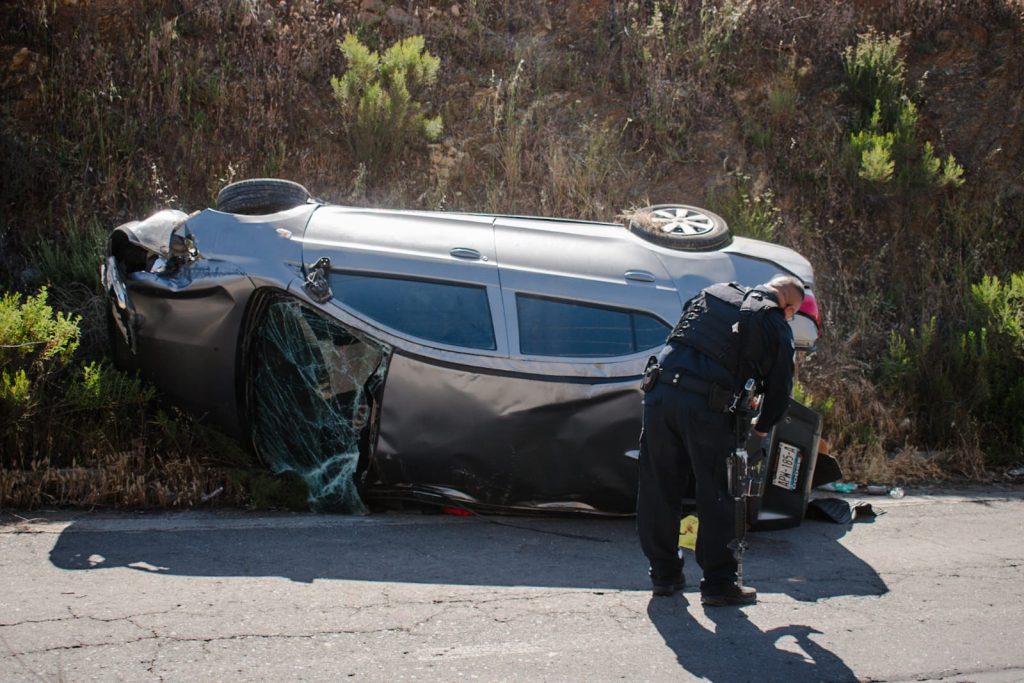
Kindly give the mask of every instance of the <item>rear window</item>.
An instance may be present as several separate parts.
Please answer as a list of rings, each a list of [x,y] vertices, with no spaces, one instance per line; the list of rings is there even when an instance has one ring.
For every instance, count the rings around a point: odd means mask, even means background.
[[[671,328],[663,322],[646,313],[519,294],[516,298],[521,353],[527,355],[570,357],[602,357],[626,355],[662,346]]]
[[[496,350],[491,312],[485,287],[437,281],[348,273],[331,273],[330,280],[334,298],[356,311],[393,329],[424,340],[473,349]]]

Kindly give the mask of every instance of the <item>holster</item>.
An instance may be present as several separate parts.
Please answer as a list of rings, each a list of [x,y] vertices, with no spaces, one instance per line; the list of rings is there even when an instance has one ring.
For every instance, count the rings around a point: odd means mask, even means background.
[[[731,391],[725,388],[715,384],[710,384],[708,391],[708,403],[709,409],[715,412],[728,412],[734,402],[735,394]]]
[[[650,356],[644,371],[640,387],[644,393],[648,393],[657,385],[661,372],[662,367],[658,361],[657,356]]]

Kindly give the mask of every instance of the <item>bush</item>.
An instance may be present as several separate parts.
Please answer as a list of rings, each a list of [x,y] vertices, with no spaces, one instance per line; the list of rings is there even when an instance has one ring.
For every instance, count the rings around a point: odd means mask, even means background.
[[[99,426],[90,418],[77,423],[75,419],[81,412],[103,407],[109,409],[129,399],[144,402],[152,397],[152,392],[144,392],[138,382],[96,363],[75,367],[73,360],[80,341],[79,317],[55,312],[47,302],[48,292],[44,287],[39,293],[24,299],[14,294],[4,294],[0,301],[0,422],[3,426],[0,441],[3,445],[2,466],[22,467],[40,458],[60,457],[88,446],[90,439],[103,438],[98,432]],[[83,432],[96,433],[88,438]]]
[[[396,42],[382,54],[370,50],[353,34],[349,34],[338,45],[348,64],[348,70],[340,77],[332,77],[330,83],[343,117],[343,125],[351,148],[358,161],[379,166],[393,159],[411,143],[437,140],[442,132],[442,120],[439,115],[431,118],[424,114],[425,106],[415,98],[436,82],[440,60],[424,50],[423,36],[413,36]]]
[[[1011,463],[1024,447],[1024,426],[1019,418],[1024,412],[1024,273],[1017,273],[1006,283],[988,275],[970,288],[968,319],[959,325],[940,326],[934,316],[919,330],[912,329],[907,337],[891,332],[888,349],[880,366],[881,385],[889,397],[905,402],[917,416],[917,439],[920,444],[935,447],[948,447],[976,441],[985,452],[988,464],[997,466]]]
[[[235,444],[191,418],[154,409],[155,389],[141,380],[97,361],[79,362],[76,357],[80,337],[79,318],[55,311],[47,301],[48,292],[45,288],[31,297],[4,293],[0,299],[0,506],[33,507],[44,504],[156,506],[194,506],[216,493],[222,502],[245,502],[252,499],[238,479],[259,466]]]
[[[54,314],[47,302],[47,291],[44,287],[37,295],[28,297],[23,303],[18,295],[5,293],[0,300],[0,421],[4,426],[5,454],[16,451],[11,447],[18,442],[23,420],[35,413],[49,398],[49,393],[55,382],[70,361],[79,343],[78,319],[64,314]]]
[[[877,117],[882,128],[891,129],[898,118],[898,106],[905,94],[905,64],[899,56],[900,38],[894,35],[887,37],[872,31],[860,35],[856,45],[847,47],[844,53],[843,65],[848,88],[857,108],[852,124],[855,131],[869,127],[873,119]]]
[[[84,226],[72,221],[69,225],[63,239],[56,241],[48,240],[40,240],[30,250],[30,258],[39,271],[39,277],[43,283],[62,284],[75,282],[84,284],[93,292],[100,292],[100,277],[98,264],[102,262],[108,231],[96,221]]]
[[[982,442],[994,462],[1007,462],[1024,449],[1024,423],[1020,420],[1024,413],[1024,273],[1015,273],[1006,284],[994,276],[987,276],[972,286],[969,302],[969,317],[972,327],[979,329],[985,352],[976,376],[965,376],[964,381],[970,386],[977,384],[988,390],[981,396],[976,409],[985,426]]]
[[[848,154],[858,177],[871,183],[883,185],[894,181],[901,189],[927,187],[958,187],[963,184],[963,169],[949,153],[943,161],[935,156],[933,144],[921,140],[918,131],[918,111],[905,90],[905,65],[898,55],[901,40],[896,36],[886,37],[870,32],[860,36],[859,44],[846,50],[844,61],[848,89],[857,108],[852,118],[852,130],[848,145]]]

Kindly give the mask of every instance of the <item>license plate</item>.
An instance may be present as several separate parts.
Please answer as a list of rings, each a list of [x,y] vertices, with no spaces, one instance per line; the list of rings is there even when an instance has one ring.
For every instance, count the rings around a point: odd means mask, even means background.
[[[800,456],[799,450],[795,446],[779,442],[779,448],[777,465],[772,483],[777,486],[789,490],[795,490],[797,486],[797,481],[799,472]]]

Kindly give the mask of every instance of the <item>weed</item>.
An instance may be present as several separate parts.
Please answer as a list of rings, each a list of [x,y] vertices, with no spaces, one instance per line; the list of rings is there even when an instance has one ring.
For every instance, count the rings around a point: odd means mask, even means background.
[[[495,79],[493,73],[491,80],[492,98],[491,121],[491,132],[496,140],[498,152],[498,161],[502,169],[503,184],[507,199],[503,203],[494,193],[488,202],[493,208],[503,204],[511,213],[516,211],[518,194],[522,179],[523,140],[527,123],[526,116],[530,110],[522,111],[522,92],[527,86],[524,77],[524,60],[519,60],[508,79]]]
[[[769,148],[771,144],[773,135],[771,128],[762,124],[757,121],[745,121],[743,128],[743,134],[748,143],[758,149],[765,150]]]
[[[415,36],[398,41],[381,54],[370,50],[351,32],[337,46],[347,61],[348,69],[341,77],[332,77],[330,83],[341,112],[348,141],[357,159],[366,164],[380,165],[393,160],[407,145],[420,141],[433,141],[440,137],[442,130],[441,116],[429,117],[424,113],[425,106],[416,99],[436,82],[441,61],[425,50],[423,36]]]
[[[783,222],[781,210],[775,206],[775,194],[769,189],[757,191],[750,176],[741,172],[735,172],[733,176],[733,188],[723,196],[716,192],[709,192],[708,202],[710,207],[724,218],[734,234],[766,241],[772,241]]]
[[[31,249],[30,260],[36,272],[38,281],[45,283],[82,283],[95,292],[100,289],[99,269],[98,264],[102,261],[108,231],[95,223],[82,225],[72,220],[65,231],[64,235],[52,240],[41,240]]]
[[[100,361],[77,362],[76,357],[80,338],[79,317],[53,311],[46,288],[28,298],[6,293],[0,299],[0,506],[34,507],[47,504],[158,506],[189,506],[201,503],[203,496],[220,486],[227,486],[226,502],[247,502],[246,492],[233,482],[224,483],[226,468],[243,469],[247,456],[235,445],[190,417],[158,411],[155,420],[150,413],[156,394],[151,386]]]
[[[749,15],[751,3],[745,0],[717,2],[702,0],[697,3],[663,0],[648,3],[626,3],[621,21],[624,27],[620,53],[621,69],[619,76],[624,85],[635,93],[631,105],[630,117],[637,123],[637,130],[670,159],[684,159],[688,151],[689,136],[694,121],[714,108],[718,100],[717,82],[726,72],[727,55]]]
[[[766,103],[769,117],[775,122],[785,122],[791,120],[797,110],[798,98],[798,91],[794,78],[795,64],[790,64],[785,72],[775,78],[770,85]]]
[[[620,158],[620,135],[606,124],[586,123],[580,126],[579,135],[567,140],[552,140],[547,149],[546,164],[548,175],[546,185],[550,205],[545,209],[553,215],[566,215],[592,219],[604,218],[626,203],[621,180],[624,174]]]
[[[53,411],[54,402],[49,396],[61,396],[60,384],[79,344],[78,318],[54,312],[47,302],[47,292],[44,287],[39,293],[24,299],[14,294],[4,294],[0,299],[0,416],[3,465],[25,456],[25,450],[32,450],[32,445],[48,438],[48,413]]]

